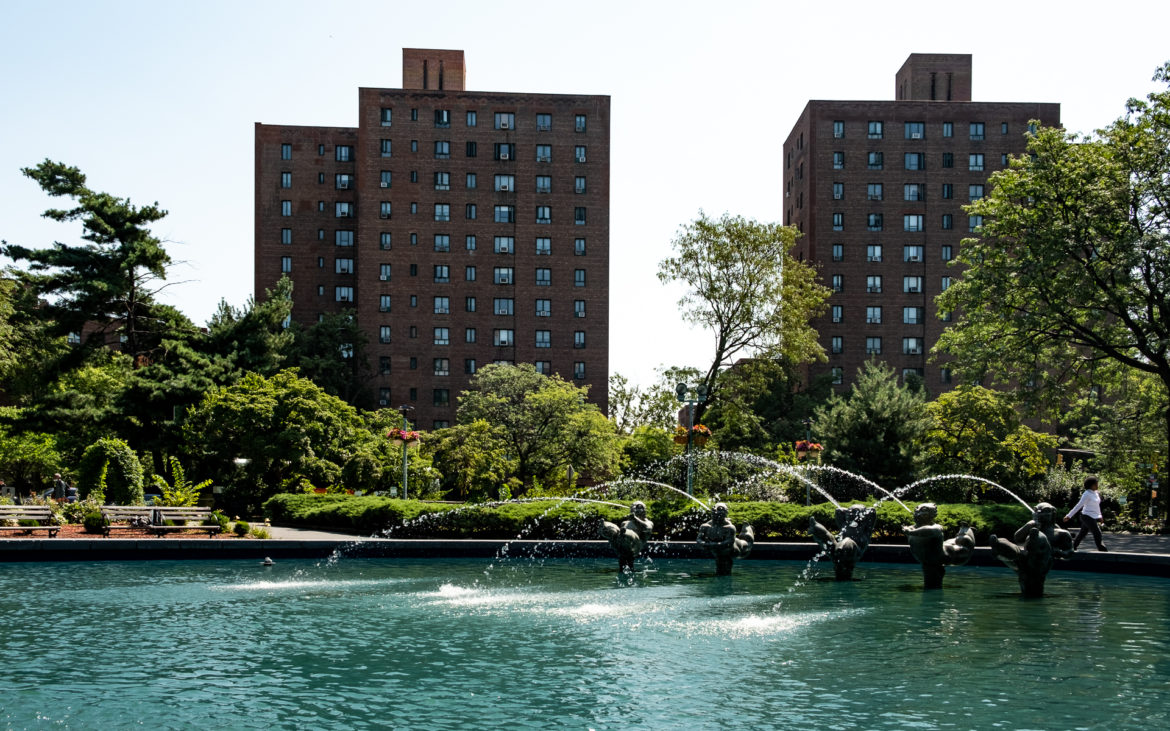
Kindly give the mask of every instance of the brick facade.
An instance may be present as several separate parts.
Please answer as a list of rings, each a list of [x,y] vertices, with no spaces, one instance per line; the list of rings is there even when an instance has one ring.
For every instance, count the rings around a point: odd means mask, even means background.
[[[1006,155],[1023,154],[1030,119],[1048,126],[1059,125],[1059,104],[944,101],[914,98],[901,101],[809,101],[784,144],[784,221],[801,229],[796,254],[816,264],[823,284],[840,287],[829,299],[830,311],[814,323],[830,361],[810,367],[810,377],[839,369],[841,388],[846,387],[866,360],[874,358],[892,365],[900,373],[919,372],[933,393],[950,389],[951,384],[944,364],[929,362],[929,352],[946,326],[933,302],[950,278],[961,273],[947,262],[957,256],[961,240],[970,236],[971,223],[963,208],[976,195],[989,193],[988,176],[1005,166]],[[936,67],[935,82],[954,72],[953,97],[970,91],[970,56],[914,55],[898,74],[899,96],[904,79],[908,95],[930,95],[930,69]]]
[[[357,128],[326,128],[261,125],[256,126],[256,290],[258,298],[280,278],[282,257],[294,282],[294,318],[312,323],[320,313],[353,309],[366,336],[379,407],[412,406],[411,420],[425,429],[453,423],[458,394],[466,388],[473,369],[494,361],[545,363],[567,380],[591,387],[590,399],[607,409],[609,285],[609,97],[464,91],[462,51],[403,50],[403,89],[359,88]],[[291,173],[291,188],[282,188],[282,173]],[[506,330],[512,333],[506,345],[495,344]]]

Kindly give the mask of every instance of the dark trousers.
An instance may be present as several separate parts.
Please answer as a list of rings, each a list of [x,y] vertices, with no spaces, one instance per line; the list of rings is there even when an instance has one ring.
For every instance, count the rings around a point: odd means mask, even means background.
[[[1087,535],[1091,533],[1098,550],[1105,550],[1102,540],[1102,533],[1097,519],[1089,517],[1082,512],[1079,515],[1081,527],[1080,531],[1075,538],[1073,545],[1075,550]]]

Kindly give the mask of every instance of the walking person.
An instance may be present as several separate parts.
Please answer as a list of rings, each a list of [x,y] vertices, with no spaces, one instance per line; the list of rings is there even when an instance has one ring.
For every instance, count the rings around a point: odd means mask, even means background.
[[[1087,476],[1084,481],[1084,492],[1075,507],[1063,518],[1066,523],[1079,512],[1081,529],[1073,541],[1073,548],[1076,549],[1084,538],[1091,533],[1094,539],[1098,551],[1104,552],[1108,550],[1103,543],[1100,525],[1103,520],[1098,478],[1094,476]]]
[[[63,479],[60,473],[55,473],[53,481],[53,491],[52,496],[55,501],[59,503],[65,502],[68,485]]]

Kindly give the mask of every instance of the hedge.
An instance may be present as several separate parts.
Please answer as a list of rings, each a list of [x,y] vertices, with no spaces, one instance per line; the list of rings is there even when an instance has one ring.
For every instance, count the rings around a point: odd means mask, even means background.
[[[326,494],[279,494],[264,503],[265,514],[280,525],[310,527],[363,535],[381,534],[396,538],[564,539],[577,540],[596,538],[600,520],[619,521],[629,512],[627,508],[595,503],[581,503],[557,498],[490,505],[434,503],[381,497]],[[808,529],[810,515],[835,531],[834,506],[824,503],[809,507],[790,503],[739,501],[729,502],[729,517],[736,526],[752,525],[758,541],[811,541]],[[1031,515],[1020,505],[939,504],[937,521],[951,537],[964,522],[971,526],[981,544],[991,535],[1011,536]],[[647,512],[655,524],[653,539],[693,541],[699,526],[710,516],[696,503],[685,499],[647,501]],[[888,501],[878,505],[873,540],[881,542],[903,542],[902,526],[912,523],[912,517],[899,504]],[[910,510],[918,504],[908,503]]]

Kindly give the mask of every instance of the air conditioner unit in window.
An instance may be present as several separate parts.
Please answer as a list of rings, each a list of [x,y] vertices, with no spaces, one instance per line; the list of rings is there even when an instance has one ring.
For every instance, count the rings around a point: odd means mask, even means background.
[[[389,219],[391,218],[391,214],[387,213],[382,213],[381,215],[380,213],[380,218],[385,219]]]
[[[510,284],[510,277],[506,276],[501,276],[499,280],[500,285],[501,284]]]
[[[342,180],[338,182],[337,187],[342,190],[350,188],[349,187],[348,181]]]
[[[586,161],[586,157],[584,156],[581,156],[577,157],[577,162],[580,163],[585,163]]]
[[[917,255],[910,255],[906,258],[908,262],[920,262],[921,258]]]
[[[922,133],[911,133],[911,139],[921,139],[922,137]]]
[[[507,184],[501,184],[499,188],[499,190],[505,192],[509,191],[509,185]]]
[[[921,353],[921,349],[917,348],[912,348],[907,351],[907,354],[916,355],[920,355]]]
[[[388,406],[389,402],[387,399],[380,399],[379,401],[379,405],[385,407],[383,406]]]
[[[388,188],[390,187],[390,183],[388,182],[381,182],[380,185],[381,188]]]
[[[501,121],[500,125],[500,129],[505,130],[509,129],[510,125],[507,121]]]
[[[508,152],[501,152],[500,155],[500,160],[504,160],[505,161],[510,159],[510,156]]]
[[[867,262],[879,262],[881,261],[881,257],[877,256],[871,256],[867,257]]]
[[[910,293],[918,293],[920,289],[916,286],[910,286],[908,287],[907,288],[907,292]]]
[[[840,317],[833,317],[832,320],[833,323],[839,323],[842,321]]]

